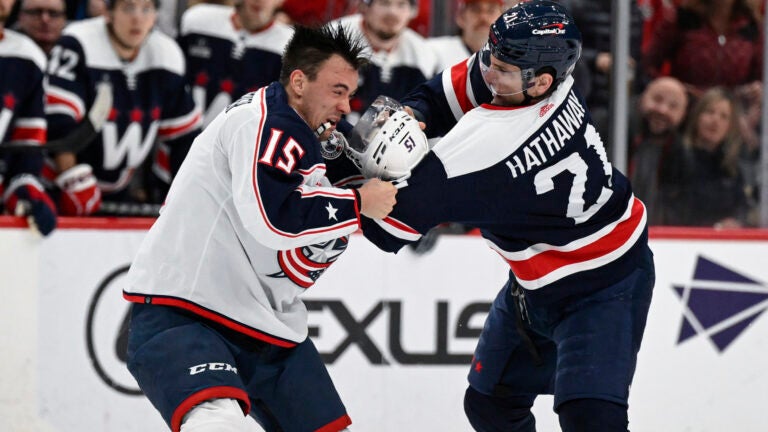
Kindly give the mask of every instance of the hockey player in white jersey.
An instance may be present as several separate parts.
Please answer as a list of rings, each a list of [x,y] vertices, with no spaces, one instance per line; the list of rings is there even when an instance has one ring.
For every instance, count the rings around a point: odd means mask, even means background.
[[[503,0],[457,0],[456,5],[455,23],[458,27],[460,34],[456,35],[434,37],[427,39],[429,46],[434,50],[439,62],[439,70],[443,70],[452,66],[457,63],[466,59],[474,53],[480,50],[487,40],[488,29],[503,11]]]
[[[70,134],[82,121],[94,102],[97,88],[104,82],[112,88],[113,103],[108,118],[96,140],[89,146],[77,153],[63,152],[56,155],[53,177],[60,190],[59,208],[66,215],[88,215],[98,210],[101,199],[118,202],[130,202],[145,198],[134,195],[130,187],[136,173],[153,154],[156,142],[165,142],[171,149],[169,165],[176,172],[201,124],[201,116],[184,81],[185,68],[183,55],[175,41],[153,28],[158,10],[154,0],[115,0],[107,2],[108,10],[106,16],[79,21],[69,25],[52,51],[48,69],[47,107],[46,111],[51,138],[58,138]],[[148,197],[160,202],[164,197]]]
[[[349,99],[357,87],[359,69],[365,62],[362,41],[350,37],[342,28],[326,26],[319,29],[297,28],[285,51],[280,81],[243,96],[218,116],[195,141],[170,189],[162,214],[150,230],[132,264],[123,296],[133,304],[128,350],[128,367],[140,386],[174,432],[246,431],[244,415],[252,414],[266,431],[294,432],[316,430],[332,432],[344,430],[351,421],[308,334],[307,310],[300,297],[345,250],[350,234],[360,228],[360,214],[373,218],[386,217],[395,203],[396,188],[389,182],[372,181],[355,190],[332,187],[325,174],[326,168],[317,135],[334,133],[334,126],[349,109]]]
[[[454,80],[453,97],[439,94],[441,81],[430,83],[407,100],[417,102],[432,91],[433,99],[419,105],[425,118],[436,118],[427,108],[447,110],[446,104],[460,100],[469,103],[469,89],[481,86],[468,80],[480,75],[492,99],[463,114],[460,104],[455,104],[458,121],[406,177],[393,213],[382,220],[363,219],[364,235],[385,251],[396,251],[441,222],[455,222],[478,227],[491,248],[510,266],[510,278],[493,303],[473,357],[465,400],[465,413],[476,431],[535,431],[535,420],[530,410],[538,394],[554,394],[554,407],[564,432],[627,432],[629,391],[651,299],[655,276],[652,255],[647,243],[646,213],[643,203],[633,196],[628,179],[610,165],[585,103],[574,87],[571,74],[581,52],[581,36],[572,18],[562,6],[551,1],[525,1],[506,11],[491,27],[487,46],[463,68],[468,81]],[[397,151],[415,152],[420,146],[388,146],[385,154],[366,159],[372,152],[357,139],[353,129],[349,148],[362,168],[411,159],[397,156]],[[377,134],[370,142],[374,147],[407,139],[384,127],[388,135]],[[389,173],[365,168],[363,174]]]

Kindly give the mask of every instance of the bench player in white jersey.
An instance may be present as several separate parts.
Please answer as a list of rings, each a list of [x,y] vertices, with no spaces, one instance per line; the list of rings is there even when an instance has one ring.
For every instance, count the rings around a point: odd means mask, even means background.
[[[363,219],[363,234],[383,250],[396,251],[441,222],[456,222],[480,228],[490,247],[511,266],[510,278],[493,303],[473,358],[464,409],[472,426],[479,431],[535,431],[535,420],[530,410],[537,394],[552,394],[563,432],[627,431],[628,396],[652,294],[655,277],[652,255],[647,243],[646,213],[643,203],[633,196],[628,180],[608,162],[602,141],[591,122],[589,112],[573,84],[571,73],[581,53],[581,36],[572,18],[560,4],[547,1],[527,1],[507,10],[491,27],[488,43],[473,59],[493,99],[463,114],[457,109],[459,120],[418,164],[398,192],[398,204],[385,220]],[[347,151],[369,177],[387,173],[389,163],[402,167],[405,161],[419,145],[398,146],[398,142],[418,143],[419,129],[410,130],[404,125],[387,123],[372,142],[358,139],[353,129]],[[467,81],[457,80],[453,91],[467,99]],[[420,108],[439,107],[438,97]],[[431,82],[426,88],[440,89]]]
[[[362,35],[367,42],[372,63],[361,71],[361,83],[358,91],[351,101],[352,113],[347,118],[353,125],[367,106],[371,104],[378,95],[384,95],[397,99],[404,96],[417,85],[431,78],[439,71],[436,57],[423,38],[419,34],[407,27],[409,21],[415,17],[418,11],[417,0],[362,0],[359,5],[360,13],[343,17],[337,21],[356,33]]]
[[[502,0],[457,0],[456,5],[455,23],[458,27],[460,34],[456,35],[433,37],[427,39],[428,44],[434,51],[439,61],[439,70],[444,70],[467,58],[474,53],[480,50],[487,40],[488,28],[504,10]]]
[[[56,185],[61,189],[60,208],[64,214],[87,215],[97,211],[102,193],[105,200],[130,203],[140,198],[133,195],[130,187],[135,174],[146,160],[152,156],[158,142],[165,142],[171,149],[169,165],[175,173],[199,130],[201,116],[184,81],[185,68],[183,55],[175,41],[153,28],[157,12],[154,0],[115,0],[108,2],[106,16],[71,23],[65,30],[62,37],[52,50],[48,70],[49,87],[46,91],[48,104],[46,110],[51,138],[66,136],[81,123],[95,98],[97,86],[105,82],[111,86],[113,99],[112,110],[100,133],[92,144],[77,153],[65,152],[55,156]]]
[[[44,115],[44,98],[43,85],[46,57],[40,48],[27,36],[5,28],[5,23],[16,0],[0,0],[0,211],[13,215],[27,216],[42,234],[49,234],[56,227],[56,213],[54,205],[38,179],[42,168],[42,152],[36,149],[46,144],[46,121]],[[22,151],[8,151],[11,146],[30,148]]]
[[[290,27],[274,20],[274,15],[282,0],[238,0],[234,7],[220,4],[200,3],[191,7],[182,15],[178,40],[186,61],[186,79],[191,88],[195,104],[203,114],[203,127],[207,126],[217,114],[245,93],[253,91],[278,79],[280,71],[282,51],[293,33]],[[160,144],[153,170],[165,183],[170,181],[170,170],[167,146]]]
[[[198,136],[172,184],[162,213],[147,235],[129,271],[123,296],[133,304],[128,350],[128,368],[174,432],[247,431],[244,415],[252,414],[266,431],[343,431],[351,421],[308,334],[307,310],[300,297],[345,250],[350,234],[360,228],[360,213],[377,219],[386,216],[394,205],[396,190],[390,182],[372,181],[355,190],[332,187],[325,175],[326,168],[317,134],[335,132],[333,125],[350,110],[349,99],[358,86],[358,68],[364,64],[363,42],[350,37],[340,28],[326,26],[319,29],[297,28],[284,53],[280,81],[247,94],[232,104]]]

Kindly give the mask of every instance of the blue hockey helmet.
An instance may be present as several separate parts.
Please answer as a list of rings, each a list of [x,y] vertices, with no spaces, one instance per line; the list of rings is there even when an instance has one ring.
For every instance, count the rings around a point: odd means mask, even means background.
[[[504,62],[518,67],[530,75],[548,67],[553,69],[555,83],[559,83],[571,74],[581,53],[581,35],[572,17],[565,7],[553,1],[539,0],[521,2],[506,11],[491,25],[487,45],[481,52],[481,59],[486,65],[490,63],[489,54]],[[534,76],[526,76],[528,80]]]

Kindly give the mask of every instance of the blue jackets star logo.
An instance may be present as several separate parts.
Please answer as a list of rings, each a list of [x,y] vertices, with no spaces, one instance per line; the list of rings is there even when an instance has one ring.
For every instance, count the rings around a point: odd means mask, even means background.
[[[683,303],[683,317],[678,339],[679,344],[697,335],[709,338],[719,352],[723,352],[732,343],[768,308],[768,290],[764,284],[703,257],[699,256],[696,265],[692,281],[687,285],[673,285],[672,287]]]
[[[328,202],[328,204],[325,208],[328,212],[328,217],[329,221],[331,219],[338,220],[336,214],[338,210],[332,206],[330,202]]]

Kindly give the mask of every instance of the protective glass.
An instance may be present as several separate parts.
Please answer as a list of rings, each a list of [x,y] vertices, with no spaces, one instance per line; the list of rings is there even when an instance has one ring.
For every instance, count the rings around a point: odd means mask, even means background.
[[[501,70],[492,64],[491,59],[492,53],[489,45],[487,42],[479,54],[481,74],[487,86],[495,96],[511,96],[521,93],[534,85],[535,74],[532,68],[513,71],[507,71]]]
[[[403,106],[394,99],[382,95],[377,97],[374,101],[361,117],[348,135],[348,146],[359,153],[364,153],[371,142],[385,123],[392,113],[403,110]]]

